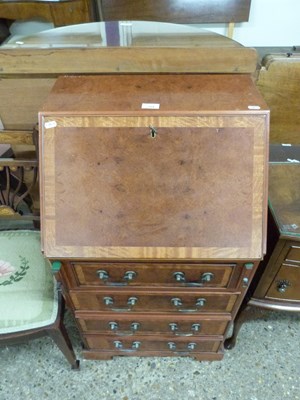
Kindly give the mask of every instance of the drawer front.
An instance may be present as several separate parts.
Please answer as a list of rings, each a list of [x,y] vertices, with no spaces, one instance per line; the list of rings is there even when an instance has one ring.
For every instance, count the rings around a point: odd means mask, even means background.
[[[125,286],[132,285],[136,286],[143,285],[159,285],[179,287],[185,286],[188,287],[203,287],[207,286],[220,287],[227,287],[235,267],[235,264],[168,264],[144,263],[140,264],[136,263],[105,263],[101,264],[87,263],[75,263],[73,266],[78,282],[78,286]]]
[[[270,298],[286,300],[295,301],[300,301],[300,265],[298,266],[286,264],[284,263],[280,268],[271,285],[266,295],[266,298]]]
[[[236,293],[216,293],[206,292],[188,293],[181,294],[177,292],[173,294],[167,293],[160,291],[148,293],[137,292],[133,290],[131,294],[124,294],[119,291],[110,292],[82,291],[69,291],[75,309],[99,311],[109,311],[114,313],[127,312],[155,311],[156,312],[177,312],[183,314],[209,312],[231,312],[238,297]]]
[[[175,337],[185,337],[209,335],[224,335],[225,331],[230,320],[230,315],[219,317],[214,315],[197,317],[190,315],[181,316],[177,314],[154,314],[148,313],[147,315],[137,314],[135,316],[122,314],[110,315],[102,315],[100,314],[88,315],[78,312],[76,315],[79,324],[83,332],[94,333],[101,333],[112,334],[118,336],[127,336],[151,334],[155,333],[164,334],[169,334]]]
[[[295,262],[300,264],[300,247],[292,246],[288,252],[287,256],[286,257],[286,261],[290,261]]]
[[[118,338],[110,336],[98,335],[85,335],[84,337],[89,349],[98,349],[104,351],[114,351],[118,355],[124,355],[133,354],[138,356],[140,352],[149,352],[153,351],[166,352],[175,355],[187,355],[198,352],[217,352],[222,344],[221,339],[212,338],[209,340],[201,340],[197,337],[192,340],[185,338],[162,338],[137,336],[130,337]]]

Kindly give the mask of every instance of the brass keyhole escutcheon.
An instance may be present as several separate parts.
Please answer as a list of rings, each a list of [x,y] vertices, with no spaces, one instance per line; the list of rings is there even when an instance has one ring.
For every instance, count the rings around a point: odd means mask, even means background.
[[[150,125],[149,127],[150,131],[150,136],[152,139],[156,138],[157,134],[157,129]]]

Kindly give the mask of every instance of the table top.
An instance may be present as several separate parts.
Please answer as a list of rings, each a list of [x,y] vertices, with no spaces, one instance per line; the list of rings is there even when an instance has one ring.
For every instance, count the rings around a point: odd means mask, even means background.
[[[1,48],[7,49],[12,48],[33,48],[90,47],[167,47],[242,47],[240,44],[222,35],[194,26],[188,25],[147,21],[112,21],[108,22],[99,22],[74,25],[51,29],[27,36],[19,37],[14,37],[2,44]]]
[[[288,144],[279,145],[271,145],[270,150],[269,177],[269,206],[277,225],[281,235],[295,238],[296,240],[300,240],[300,146],[292,146]]]

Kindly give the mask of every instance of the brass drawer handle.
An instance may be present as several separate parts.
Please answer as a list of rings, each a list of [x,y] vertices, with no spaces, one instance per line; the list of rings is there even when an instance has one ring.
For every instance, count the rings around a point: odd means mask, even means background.
[[[185,282],[185,274],[182,272],[175,272],[174,271],[173,276],[177,283],[178,282]]]
[[[109,281],[109,274],[107,271],[103,270],[97,270],[96,275],[97,273],[98,278],[104,282],[106,286],[126,286],[132,281],[136,278],[137,274],[135,271],[126,271],[122,279],[124,280],[120,282],[115,282]]]
[[[107,281],[109,279],[109,275],[107,271],[103,270],[97,270],[97,272],[96,272],[98,277],[100,280]]]
[[[169,342],[167,343],[169,350],[170,350],[174,352],[176,354],[180,355],[187,354],[192,351],[196,349],[197,345],[196,343],[192,342],[188,343],[186,347],[187,349],[188,350],[180,351],[176,351],[177,347],[176,343],[174,342]]]
[[[132,329],[129,331],[119,331],[119,326],[117,322],[111,321],[108,324],[110,328],[110,330],[116,333],[117,335],[122,336],[131,336],[135,334],[139,329],[140,327],[140,323],[136,322],[131,323],[130,328]]]
[[[194,312],[198,312],[200,308],[204,307],[206,302],[206,299],[204,298],[199,298],[197,299],[195,304],[196,308],[189,309],[181,308],[180,308],[183,304],[182,300],[179,298],[172,298],[171,301],[172,305],[174,305],[177,309],[180,312],[187,313]]]
[[[292,286],[290,281],[286,280],[279,280],[281,281],[277,281],[277,291],[281,293],[285,293],[288,288]]]
[[[110,308],[110,310],[114,311],[115,312],[122,312],[131,311],[132,309],[136,304],[138,300],[138,298],[133,296],[129,297],[127,301],[127,307],[122,308],[117,307],[113,307],[114,303],[114,299],[112,297],[106,296],[103,299],[104,304]]]
[[[131,348],[129,349],[124,349],[123,345],[124,344],[120,341],[117,340],[113,342],[116,349],[120,351],[129,353],[137,351],[140,347],[141,346],[141,342],[137,341],[132,342]]]
[[[201,279],[200,277],[202,283],[207,283],[211,282],[214,278],[215,277],[213,273],[209,272],[205,272],[207,273],[203,273],[201,277]]]
[[[198,323],[196,323],[192,324],[191,328],[191,332],[178,332],[178,327],[177,323],[170,323],[169,325],[171,332],[173,332],[175,336],[180,336],[184,337],[193,336],[194,334],[195,333],[200,331],[201,329],[201,325]]]
[[[173,277],[177,283],[181,283],[185,285],[183,286],[191,286],[202,287],[204,284],[209,283],[215,278],[214,274],[210,272],[206,272],[202,274],[199,280],[200,281],[191,281],[187,282],[186,280],[185,273],[181,271],[178,271],[173,273]]]

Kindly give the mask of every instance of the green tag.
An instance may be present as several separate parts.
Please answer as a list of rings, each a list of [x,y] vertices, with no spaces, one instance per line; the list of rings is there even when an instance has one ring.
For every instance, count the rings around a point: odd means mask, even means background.
[[[63,264],[59,261],[53,261],[52,264],[52,272],[58,272],[60,269],[62,265]]]
[[[250,262],[249,263],[245,263],[244,266],[246,269],[251,270],[253,268],[254,264]]]

